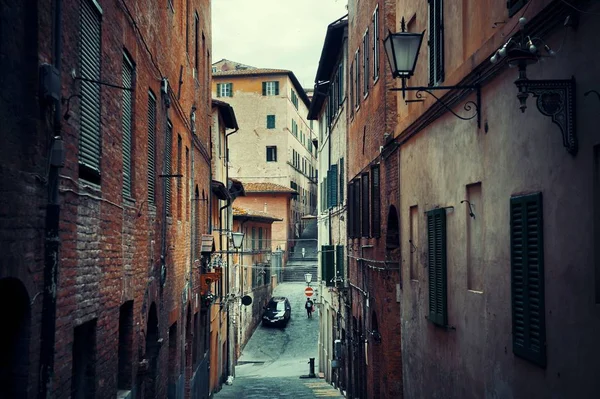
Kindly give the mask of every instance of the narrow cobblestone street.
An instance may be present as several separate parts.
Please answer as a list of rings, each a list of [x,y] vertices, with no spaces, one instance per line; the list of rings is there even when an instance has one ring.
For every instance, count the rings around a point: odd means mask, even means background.
[[[292,308],[292,316],[286,328],[267,327],[259,326],[245,347],[236,367],[236,377],[231,386],[225,385],[214,397],[219,399],[234,398],[279,398],[292,397],[297,398],[342,397],[339,392],[321,378],[299,378],[309,373],[309,358],[315,358],[315,364],[318,365],[317,352],[319,317],[318,310],[313,314],[313,318],[308,319],[304,307],[305,297],[303,291],[306,283],[281,283],[274,291],[274,296],[285,296],[289,298]],[[314,370],[318,377],[318,368]]]

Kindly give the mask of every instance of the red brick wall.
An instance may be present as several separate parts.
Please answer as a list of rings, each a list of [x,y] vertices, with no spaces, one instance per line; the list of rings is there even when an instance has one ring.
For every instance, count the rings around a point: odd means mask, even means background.
[[[98,0],[102,10],[101,81],[122,85],[123,49],[128,52],[135,63],[133,150],[133,201],[124,199],[122,193],[122,90],[101,86],[101,127],[102,149],[100,185],[88,183],[79,177],[78,156],[80,116],[79,99],[75,96],[70,102],[70,118],[63,121],[62,131],[66,153],[66,165],[62,168],[59,188],[61,211],[55,359],[52,397],[70,397],[71,390],[73,329],[83,323],[96,318],[96,397],[114,397],[117,390],[119,307],[128,300],[134,300],[133,381],[141,395],[142,377],[137,374],[137,365],[145,356],[145,334],[150,304],[157,303],[160,338],[166,338],[168,327],[177,320],[180,345],[185,336],[186,316],[183,292],[188,274],[192,274],[191,288],[195,287],[196,269],[191,271],[192,199],[196,184],[200,195],[210,196],[210,66],[211,21],[209,0],[189,0],[189,26],[185,19],[185,0],[173,0],[175,11],[151,1]],[[0,189],[0,218],[11,222],[0,226],[0,246],[6,255],[0,262],[0,277],[13,276],[22,280],[31,298],[41,291],[43,264],[43,227],[46,190],[44,185],[51,114],[39,116],[37,99],[29,93],[37,93],[37,56],[40,63],[52,61],[52,8],[49,2],[38,2],[38,23],[25,23],[24,7],[36,7],[32,1],[9,11],[2,10],[2,19],[9,14],[16,30],[38,26],[37,47],[21,42],[32,39],[23,34],[3,35],[1,48],[16,59],[10,68],[17,76],[9,76],[13,82],[25,82],[11,87],[3,86],[16,95],[9,101],[2,100],[3,118],[8,134],[2,134],[0,180],[7,182]],[[162,229],[165,222],[162,193],[165,178],[158,177],[164,170],[165,129],[167,118],[173,123],[173,173],[177,173],[177,134],[182,136],[183,187],[181,205],[177,204],[177,178],[172,178],[172,217],[166,218],[166,284],[161,288],[160,279]],[[80,0],[64,0],[63,5],[62,97],[80,93],[80,84],[71,78],[71,70],[79,75],[78,36]],[[157,95],[156,207],[147,203],[147,99],[149,88]],[[30,380],[33,392],[37,390],[37,362],[41,295],[32,307]],[[166,390],[167,345],[162,346],[159,356],[157,397],[164,397]],[[194,9],[200,16],[200,69],[195,80],[192,74],[194,63]],[[166,106],[160,91],[161,76],[167,77],[171,86],[170,107]],[[208,200],[200,204],[200,234],[208,231]],[[188,127],[192,105],[196,107],[197,140],[193,139]],[[186,170],[186,147],[189,151],[189,159],[191,174]],[[38,54],[26,54],[19,49],[35,48]],[[189,55],[186,51],[186,25],[189,30]],[[177,220],[177,205],[182,207],[182,218]],[[181,66],[183,85],[178,84]],[[195,297],[190,290],[188,301]],[[136,31],[132,18],[140,29]]]
[[[400,338],[400,306],[396,301],[396,284],[400,284],[399,264],[400,253],[386,250],[387,218],[390,205],[398,206],[399,195],[397,154],[385,160],[380,157],[380,146],[385,145],[384,133],[393,135],[396,118],[396,100],[394,94],[388,90],[394,86],[386,56],[383,47],[383,41],[388,30],[395,26],[395,5],[393,1],[361,1],[351,0],[349,6],[349,63],[353,63],[356,50],[360,47],[360,101],[358,111],[354,106],[354,98],[348,124],[348,178],[351,179],[365,172],[369,172],[372,165],[380,162],[381,238],[350,239],[348,247],[350,283],[364,291],[365,295],[356,288],[352,288],[352,315],[362,322],[363,337],[351,337],[355,342],[367,340],[366,364],[360,365],[360,351],[366,349],[362,343],[353,358],[352,396],[358,396],[361,385],[369,398],[386,397],[402,397],[402,370]],[[377,4],[379,8],[379,79],[373,82],[373,25],[372,18]],[[367,98],[363,97],[363,34],[369,28],[369,89]],[[379,331],[383,341],[378,345],[367,332],[373,330],[372,321],[374,313],[377,318]],[[355,76],[348,76],[349,80],[355,81]],[[367,306],[367,292],[369,297],[369,306]],[[352,69],[356,73],[356,62]],[[367,260],[359,263],[358,258]]]

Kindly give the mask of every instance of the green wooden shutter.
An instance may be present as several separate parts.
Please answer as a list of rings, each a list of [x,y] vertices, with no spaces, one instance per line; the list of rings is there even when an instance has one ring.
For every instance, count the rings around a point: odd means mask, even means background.
[[[343,205],[344,197],[345,178],[344,173],[344,158],[340,158],[339,163],[339,203]]]
[[[133,93],[128,90],[123,90],[123,109],[122,118],[123,138],[122,147],[123,169],[123,182],[122,193],[124,197],[132,198],[132,144],[133,122]],[[127,55],[123,54],[123,59],[122,82],[124,87],[133,88],[133,79],[134,69],[133,64]]]
[[[372,202],[371,207],[371,231],[373,237],[380,237],[381,233],[381,221],[380,188],[380,165],[374,165],[371,170],[372,177],[371,190],[371,198]]]
[[[98,178],[100,173],[101,141],[101,118],[100,85],[92,82],[81,81],[80,121],[79,154],[79,164]],[[82,0],[80,14],[80,51],[79,56],[81,75],[84,78],[97,81],[101,81],[101,15],[95,5],[90,0]]]
[[[338,203],[338,168],[337,164],[333,164],[330,168],[331,175],[328,181],[330,185],[330,200],[329,207],[335,207]]]
[[[273,83],[275,83],[275,95],[279,95],[279,82],[277,81]]]
[[[347,184],[348,199],[347,206],[347,220],[348,225],[347,229],[349,238],[354,238],[354,209],[353,211],[354,203],[354,186],[353,181]]]
[[[511,256],[511,280],[513,353],[542,367],[546,366],[545,306],[544,279],[543,213],[542,208],[542,193],[537,193],[532,195],[513,197],[510,201],[510,234]]]
[[[266,82],[262,82],[262,95],[265,96],[266,96]]]
[[[263,231],[262,227],[261,226],[258,231],[258,249],[261,250],[262,250]]]
[[[167,127],[165,135],[165,174],[170,175],[172,172],[172,152],[173,130],[171,122],[167,120]],[[165,193],[166,209],[167,215],[171,215],[172,195],[172,179],[168,177],[163,179],[165,186]]]
[[[334,263],[335,251],[334,246],[330,245],[321,245],[321,255],[322,262],[321,266],[322,276],[322,280],[325,281],[326,286],[334,286],[333,280],[335,276],[335,267]]]
[[[370,192],[369,177],[369,173],[362,174],[362,190],[361,197],[362,205],[361,210],[362,215],[361,237],[370,237],[370,203],[369,198]]]
[[[338,276],[342,278],[344,277],[344,265],[345,261],[344,246],[342,245],[337,245],[336,248],[336,276]]]
[[[221,88],[222,84],[221,83],[217,83],[216,88],[216,90],[217,94],[216,92],[217,97],[221,97]]]
[[[147,175],[148,179],[148,202],[153,205],[155,204],[155,191],[156,169],[156,126],[156,99],[152,92],[149,92],[148,97],[148,157],[147,161],[148,163],[148,171]]]
[[[445,209],[437,209],[427,212],[428,253],[429,293],[429,320],[438,325],[443,326],[447,326],[447,280],[446,257],[446,213]]]

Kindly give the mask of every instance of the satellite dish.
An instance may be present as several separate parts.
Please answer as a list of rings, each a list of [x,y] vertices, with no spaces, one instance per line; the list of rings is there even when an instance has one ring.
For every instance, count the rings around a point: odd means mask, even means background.
[[[252,302],[252,298],[250,296],[246,295],[242,297],[242,304],[246,306],[250,305]]]

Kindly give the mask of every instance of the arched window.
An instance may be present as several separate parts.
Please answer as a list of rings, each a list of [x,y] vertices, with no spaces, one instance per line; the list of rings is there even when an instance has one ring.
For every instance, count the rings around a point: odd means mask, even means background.
[[[394,249],[398,248],[400,244],[400,240],[399,221],[397,212],[395,206],[391,205],[388,212],[387,228],[386,241],[386,249]]]

